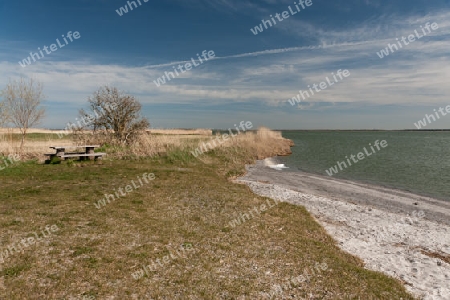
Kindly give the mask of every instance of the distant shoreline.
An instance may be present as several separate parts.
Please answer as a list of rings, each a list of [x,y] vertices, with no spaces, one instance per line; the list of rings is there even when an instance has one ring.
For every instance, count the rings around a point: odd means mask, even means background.
[[[158,134],[177,135],[204,135],[208,136],[212,135],[212,129],[200,129],[202,128],[194,129],[185,129],[179,128],[181,129],[149,129],[145,131],[148,133]],[[27,130],[27,134],[35,133],[50,134],[56,134],[67,133],[67,130],[63,129],[57,129],[35,128],[30,128]],[[20,134],[20,130],[17,128],[0,128],[0,134],[12,133],[15,134]],[[86,130],[87,132],[91,130]]]
[[[415,131],[413,132],[432,131],[450,131],[450,129],[272,129],[273,131],[290,132],[296,131],[299,132],[321,132],[319,131],[328,132],[336,131],[353,132],[351,131],[360,132],[370,132],[375,131],[392,132]],[[216,129],[200,128],[166,128],[168,129],[160,128],[151,128],[146,130],[148,132],[169,134],[173,134],[172,131],[187,132],[191,131],[194,132],[209,132],[222,131],[226,131],[226,129],[222,129],[220,128]],[[27,133],[54,133],[65,132],[65,129],[45,128],[30,128]],[[0,128],[0,133],[7,133],[11,129],[15,132],[12,133],[20,133],[18,128]],[[257,131],[255,130],[248,130],[251,131]]]
[[[324,131],[328,132],[333,131],[360,131],[358,132],[365,131],[382,131],[393,132],[414,131],[420,132],[423,131],[450,131],[450,129],[274,129],[272,130],[279,131],[287,132],[292,131],[300,131],[305,132],[316,131]]]

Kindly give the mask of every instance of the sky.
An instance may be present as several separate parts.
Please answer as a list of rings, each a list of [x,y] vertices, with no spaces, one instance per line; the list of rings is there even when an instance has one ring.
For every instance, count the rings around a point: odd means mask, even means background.
[[[265,126],[275,129],[415,129],[415,123],[437,110],[450,104],[450,0],[312,0],[308,1],[272,0],[249,1],[245,0],[137,0],[133,1],[113,0],[20,0],[12,1],[0,0],[0,90],[10,81],[21,77],[36,79],[44,84],[46,117],[39,127],[57,129],[75,121],[79,110],[87,107],[87,98],[102,86],[113,86],[138,98],[153,128],[232,128],[241,121],[251,121],[254,127]],[[426,128],[450,128],[450,117],[440,114],[440,118],[427,124]],[[308,91],[315,83],[315,90],[299,102],[291,100],[301,91]],[[175,75],[164,84],[155,84],[167,71]],[[200,61],[196,56],[212,50],[215,57]],[[339,71],[348,70],[347,76],[332,78]],[[382,48],[389,54],[380,58]],[[39,54],[32,59],[29,52]],[[185,65],[191,61],[190,70]]]

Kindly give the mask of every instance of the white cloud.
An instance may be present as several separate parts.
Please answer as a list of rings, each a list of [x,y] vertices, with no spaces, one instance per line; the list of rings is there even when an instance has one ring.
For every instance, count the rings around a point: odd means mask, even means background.
[[[350,69],[352,76],[310,98],[309,102],[358,102],[382,104],[427,103],[447,103],[450,87],[446,81],[450,78],[449,49],[450,12],[443,12],[436,15],[429,15],[416,19],[410,17],[402,20],[385,17],[381,18],[386,25],[378,25],[373,20],[359,27],[343,31],[326,31],[300,21],[290,22],[298,29],[298,33],[288,28],[279,27],[293,34],[305,34],[309,37],[317,37],[318,45],[265,50],[219,57],[192,70],[158,88],[153,84],[153,80],[163,75],[165,71],[172,71],[171,66],[190,61],[175,62],[141,67],[133,67],[113,65],[98,65],[83,61],[61,62],[51,62],[42,60],[25,68],[21,68],[17,63],[0,62],[0,85],[6,84],[8,77],[31,76],[43,81],[49,100],[68,102],[79,105],[86,103],[86,98],[101,86],[107,84],[114,85],[130,93],[135,94],[145,103],[192,103],[207,99],[212,102],[235,101],[241,102],[258,100],[270,105],[286,105],[288,99],[296,95],[299,89],[306,89],[308,84],[318,83],[338,69]],[[436,21],[440,27],[433,35],[415,42],[383,59],[377,57],[375,53],[400,36],[410,33],[420,25],[430,21]]]

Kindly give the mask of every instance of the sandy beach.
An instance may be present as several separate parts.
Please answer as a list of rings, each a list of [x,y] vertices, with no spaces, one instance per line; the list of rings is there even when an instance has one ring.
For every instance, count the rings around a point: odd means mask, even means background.
[[[301,172],[294,172],[282,168],[274,169],[277,164],[274,159],[265,159],[247,167],[247,174],[237,180],[248,185],[256,194],[302,206],[306,208],[338,243],[342,249],[362,259],[367,269],[383,272],[403,282],[408,290],[420,299],[450,299],[450,203],[402,191],[366,184]]]

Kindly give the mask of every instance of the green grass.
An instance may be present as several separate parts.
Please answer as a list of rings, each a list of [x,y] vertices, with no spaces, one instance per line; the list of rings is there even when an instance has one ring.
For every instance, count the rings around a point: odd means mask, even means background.
[[[0,217],[3,235],[0,250],[19,239],[40,231],[47,225],[57,225],[60,230],[21,253],[14,253],[2,264],[1,279],[5,288],[0,288],[0,299],[63,299],[69,295],[91,295],[99,299],[241,299],[261,299],[261,292],[268,292],[274,284],[280,284],[318,263],[326,262],[328,269],[312,277],[309,283],[287,291],[285,295],[296,295],[297,299],[312,294],[318,299],[413,299],[405,290],[401,283],[380,273],[365,270],[360,260],[340,250],[334,241],[303,207],[281,203],[235,228],[230,228],[229,223],[238,214],[265,203],[267,199],[253,194],[246,185],[232,184],[226,176],[244,173],[244,163],[251,161],[251,156],[244,151],[236,152],[232,159],[220,151],[213,151],[202,156],[202,160],[189,156],[187,151],[173,150],[163,157],[145,159],[76,163],[71,166],[66,162],[55,165],[32,163],[21,164],[0,173]],[[105,193],[114,193],[145,173],[155,173],[156,179],[117,199],[99,210],[92,205],[102,198]],[[193,248],[185,258],[176,258],[140,280],[133,279],[131,273],[182,248]]]
[[[0,270],[0,276],[7,278],[16,277],[21,273],[24,271],[29,270],[31,267],[28,265],[16,265],[8,268],[4,268],[1,272]]]

